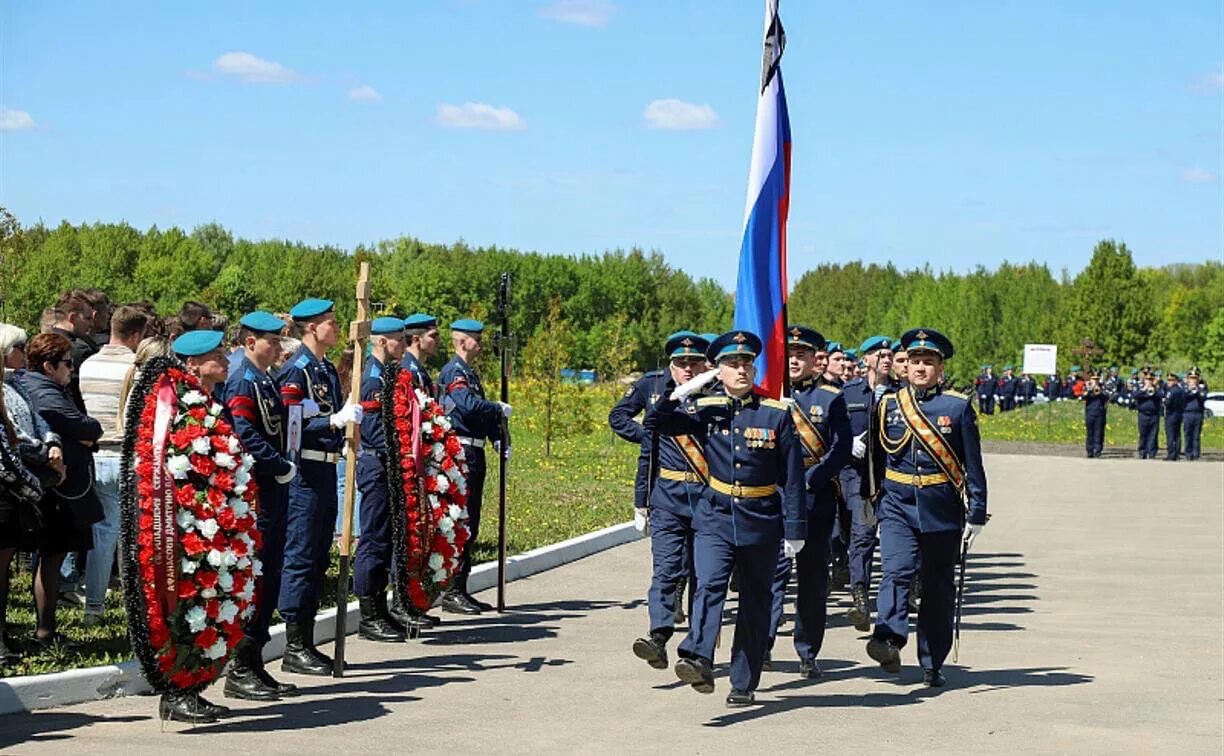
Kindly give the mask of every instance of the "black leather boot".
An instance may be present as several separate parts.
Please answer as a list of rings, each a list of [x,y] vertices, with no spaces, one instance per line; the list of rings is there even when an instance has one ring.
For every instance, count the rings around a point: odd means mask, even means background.
[[[475,606],[482,612],[489,611],[493,611],[495,607],[474,597],[468,590],[468,579],[466,575],[461,575],[456,578],[455,588],[467,599],[467,602]]]
[[[275,687],[268,685],[259,675],[252,659],[253,654],[258,652],[253,643],[248,640],[243,642],[230,666],[223,689],[223,695],[228,698],[257,701],[272,701],[279,700],[279,694]]]
[[[159,718],[164,721],[175,721],[193,724],[206,724],[218,722],[218,716],[211,711],[197,694],[178,691],[173,691],[161,694],[158,710]]]
[[[291,683],[286,683],[278,681],[269,674],[262,659],[261,651],[257,649],[252,655],[251,660],[255,672],[264,683],[266,685],[276,690],[277,694],[281,697],[295,697],[301,694],[297,686]]]
[[[855,583],[851,588],[853,606],[848,610],[847,617],[857,631],[866,632],[871,629],[870,620],[870,610],[868,602],[866,586],[860,583]]]
[[[319,676],[326,676],[331,674],[331,664],[316,657],[306,643],[306,633],[313,630],[313,623],[307,626],[297,622],[286,622],[286,645],[281,665],[282,671],[299,674]]]
[[[466,591],[466,578],[457,576],[453,585],[444,595],[441,602],[442,609],[448,612],[467,615],[479,615],[482,611],[481,607],[470,598]]]
[[[306,647],[313,658],[327,667],[330,672],[333,667],[333,659],[322,652],[316,646],[314,640],[315,634],[314,630],[316,621],[313,617],[309,623],[304,623],[304,639]]]
[[[703,658],[680,658],[674,666],[674,672],[681,681],[688,684],[696,691],[706,694],[713,693],[715,686],[713,672],[710,663]]]
[[[415,624],[424,629],[435,627],[442,623],[440,618],[421,611],[412,605],[406,605],[401,602],[397,594],[393,592],[389,612],[392,618],[407,628]]]
[[[422,626],[418,623],[407,624],[400,622],[391,612],[387,600],[387,596],[385,592],[380,592],[374,595],[375,604],[375,608],[379,616],[398,632],[404,635],[406,639],[414,639],[419,636]]]
[[[226,706],[213,703],[206,699],[199,693],[195,693],[199,706],[216,718],[220,719],[230,715],[231,709]]]
[[[668,668],[668,658],[666,649],[667,638],[660,633],[652,632],[649,637],[636,639],[632,648],[635,656],[647,662],[650,667],[661,670]]]
[[[901,671],[901,660],[898,647],[890,640],[886,640],[873,637],[867,642],[866,649],[869,657],[878,662],[885,671],[895,674]]]
[[[358,634],[360,638],[380,642],[403,642],[405,638],[404,634],[380,615],[374,596],[358,596],[361,617],[358,628]]]

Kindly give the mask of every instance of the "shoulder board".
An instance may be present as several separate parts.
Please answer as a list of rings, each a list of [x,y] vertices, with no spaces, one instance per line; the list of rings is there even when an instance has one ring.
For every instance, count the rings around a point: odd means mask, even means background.
[[[309,359],[304,353],[295,361],[294,366],[298,368],[305,368],[309,363]]]
[[[836,395],[841,393],[841,389],[835,386],[830,385],[826,384],[823,384],[818,387],[835,395]]]
[[[969,398],[967,395],[957,391],[945,389],[942,393],[949,396],[959,399],[964,400],[968,400]]]
[[[701,407],[708,406],[726,406],[729,402],[729,397],[722,395],[712,396],[701,397],[697,399],[697,406]]]
[[[785,411],[789,411],[789,405],[785,402],[770,398],[762,398],[760,404],[764,406]]]

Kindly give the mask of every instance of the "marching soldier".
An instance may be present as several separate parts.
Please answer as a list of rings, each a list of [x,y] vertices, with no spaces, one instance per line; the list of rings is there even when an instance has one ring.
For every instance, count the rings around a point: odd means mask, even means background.
[[[1099,458],[1103,450],[1104,435],[1109,397],[1101,385],[1098,375],[1094,372],[1089,372],[1086,386],[1082,397],[1084,404],[1086,439],[1086,453],[1088,458]]]
[[[1185,389],[1185,404],[1183,412],[1183,417],[1185,436],[1185,456],[1187,460],[1197,460],[1200,456],[1200,443],[1203,418],[1208,391],[1207,386],[1201,381],[1201,373],[1197,367],[1191,367],[1186,376],[1187,385]]]
[[[334,662],[315,647],[314,628],[324,576],[329,565],[338,507],[336,464],[345,439],[343,429],[348,422],[361,422],[361,404],[341,403],[344,396],[335,366],[324,355],[339,342],[340,332],[331,300],[307,299],[294,306],[289,314],[301,336],[301,346],[282,367],[276,378],[285,407],[300,406],[303,420],[297,474],[290,483],[284,563],[278,611],[286,624],[286,646],[281,667],[283,671],[320,676],[330,675]]]
[[[798,585],[796,605],[797,613],[793,641],[799,660],[799,676],[805,678],[818,677],[821,672],[817,659],[825,635],[829,576],[830,542],[837,505],[838,489],[837,476],[849,460],[851,447],[851,427],[845,400],[837,387],[817,384],[815,354],[824,347],[824,337],[812,329],[801,326],[790,326],[787,339],[792,404],[790,411],[802,452],[804,475],[803,495],[808,525],[808,544],[793,560]],[[785,594],[792,570],[792,557],[781,547],[778,553],[778,568],[774,577],[769,645],[771,649],[782,618]]]
[[[801,452],[787,403],[758,396],[752,388],[756,374],[753,360],[761,350],[760,338],[749,332],[736,329],[716,338],[706,354],[719,368],[705,373],[664,397],[648,412],[645,424],[648,433],[689,436],[705,448],[710,473],[709,484],[694,510],[694,549],[697,586],[688,635],[680,645],[674,669],[678,678],[703,694],[714,692],[713,658],[732,567],[739,571],[739,605],[731,654],[729,707],[753,703],[767,649],[771,611],[771,585],[780,541],[787,555],[801,554],[807,533]],[[688,398],[718,375],[724,395]]]
[[[846,508],[844,499],[839,496],[835,515],[831,547],[832,574],[831,579],[831,590],[842,591],[849,585],[848,546],[850,535],[850,515]],[[839,341],[827,341],[825,349],[816,353],[816,365],[818,372],[817,384],[840,389],[844,386],[844,366],[846,350]]]
[[[371,353],[367,356],[361,379],[360,397],[363,414],[360,429],[360,450],[357,457],[356,478],[361,497],[360,520],[360,535],[354,559],[353,584],[360,610],[359,637],[380,642],[403,642],[407,628],[392,617],[386,600],[393,546],[388,484],[385,465],[387,452],[381,403],[383,370],[387,364],[402,359],[404,352],[404,321],[394,317],[378,317],[371,322]]]
[[[827,341],[825,360],[825,369],[818,379],[823,383],[840,389],[844,382],[844,366],[845,350],[839,341]]]
[[[640,410],[648,411],[660,401],[668,380],[660,370],[640,378],[610,413],[609,422],[621,438],[641,444],[649,457],[648,470],[654,474],[654,480],[646,480],[650,493],[648,501],[635,508],[635,520],[643,527],[649,518],[653,572],[648,597],[650,628],[648,636],[634,640],[633,653],[654,669],[666,669],[668,665],[666,646],[674,631],[681,588],[692,571],[693,509],[709,479],[709,471],[704,452],[696,440],[687,435],[651,437],[632,419]],[[691,331],[680,331],[670,336],[664,347],[669,357],[668,376],[672,385],[682,385],[706,370],[707,341]]]
[[[469,518],[470,538],[464,548],[460,569],[453,586],[442,599],[442,609],[454,613],[473,615],[493,609],[491,605],[478,601],[468,593],[467,584],[471,569],[471,553],[478,538],[486,467],[485,444],[491,440],[500,453],[509,453],[509,437],[503,437],[503,420],[509,420],[513,408],[507,403],[487,400],[480,379],[471,362],[482,350],[483,323],[470,319],[460,319],[451,323],[452,341],[454,355],[442,370],[439,377],[441,402],[464,449],[469,470],[467,503]]]
[[[1136,410],[1138,421],[1138,450],[1140,459],[1155,459],[1158,451],[1158,428],[1161,411],[1162,393],[1156,385],[1156,376],[1149,370],[1145,370],[1142,375],[1142,385],[1130,396],[1130,406]]]
[[[256,524],[262,540],[257,555],[262,565],[262,575],[258,578],[256,610],[244,629],[246,637],[230,667],[224,687],[225,697],[266,701],[299,694],[296,685],[275,681],[264,668],[262,649],[270,639],[269,628],[280,594],[287,524],[288,486],[296,475],[297,469],[286,446],[286,410],[275,382],[268,371],[280,354],[280,335],[286,324],[269,312],[256,311],[243,316],[239,322],[238,340],[242,349],[225,383],[225,403],[233,420],[233,427],[244,448],[254,459],[253,475],[258,487],[259,503]]]
[[[938,388],[945,360],[955,353],[951,341],[932,329],[913,329],[901,336],[909,356],[909,387],[884,396],[878,406],[879,429],[875,473],[882,479],[883,493],[878,509],[882,574],[878,598],[878,619],[866,652],[887,671],[897,673],[901,669],[900,649],[906,645],[909,622],[908,591],[916,569],[921,571],[923,595],[917,623],[918,656],[927,686],[942,687],[947,681],[940,670],[952,644],[955,607],[955,567],[963,549],[967,551],[987,520],[986,479],[982,463],[978,428],[970,397]]]
[[[1170,371],[1163,395],[1163,407],[1165,418],[1165,427],[1167,451],[1165,461],[1177,461],[1181,454],[1181,444],[1183,413],[1186,401],[1186,394],[1180,383],[1180,377],[1174,372]]]

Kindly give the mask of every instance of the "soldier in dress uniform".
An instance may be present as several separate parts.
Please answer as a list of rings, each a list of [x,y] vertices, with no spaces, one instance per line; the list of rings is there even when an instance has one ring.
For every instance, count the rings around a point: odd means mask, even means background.
[[[917,623],[918,656],[927,686],[942,687],[946,681],[940,669],[952,645],[955,604],[955,568],[963,547],[966,551],[987,521],[986,478],[982,464],[978,426],[970,397],[938,387],[944,361],[955,353],[951,342],[936,330],[917,328],[901,336],[909,355],[910,387],[884,396],[878,406],[876,473],[882,480],[882,495],[878,509],[882,574],[878,598],[878,619],[866,652],[887,671],[895,673],[901,669],[900,649],[906,645],[909,626],[908,590],[916,570],[921,570],[923,595]]]
[[[646,432],[689,436],[704,447],[709,465],[709,484],[694,509],[694,550],[697,587],[688,634],[677,650],[680,658],[673,667],[679,679],[703,694],[714,692],[713,661],[730,574],[734,566],[740,574],[739,605],[731,654],[729,707],[752,704],[767,650],[772,600],[771,586],[780,542],[788,555],[801,553],[807,534],[801,450],[787,403],[759,396],[753,389],[756,372],[752,360],[762,351],[760,338],[748,331],[734,330],[717,337],[706,354],[719,366],[667,394],[646,414]],[[717,377],[721,380],[723,394],[693,399],[689,396]]]
[[[344,395],[335,366],[325,356],[338,343],[340,334],[331,300],[306,299],[294,306],[289,314],[301,336],[301,346],[279,371],[276,379],[285,407],[301,406],[301,446],[298,456],[298,473],[290,483],[284,563],[278,611],[286,623],[286,647],[281,667],[285,671],[326,677],[332,673],[333,661],[315,647],[314,628],[323,582],[329,562],[338,508],[336,464],[344,443],[345,424],[362,420],[361,404],[343,403]]]
[[[1084,406],[1086,437],[1086,453],[1088,458],[1099,458],[1103,450],[1104,435],[1109,397],[1100,383],[1099,376],[1094,372],[1088,372],[1088,378],[1082,398]]]
[[[503,433],[504,423],[512,414],[512,405],[486,399],[480,378],[471,363],[482,350],[483,322],[471,319],[459,319],[451,323],[452,341],[454,355],[441,371],[439,379],[441,402],[464,449],[469,471],[467,504],[469,517],[470,539],[465,545],[459,572],[452,587],[442,599],[442,609],[454,613],[472,615],[491,610],[493,606],[477,600],[468,593],[467,585],[471,567],[471,554],[479,534],[484,483],[486,475],[486,443],[492,441],[500,453],[509,454],[509,436]]]
[[[1014,369],[1012,365],[1005,365],[1003,376],[999,379],[996,394],[1000,409],[1003,413],[1014,409],[1017,389],[1016,380],[1014,373]]]
[[[997,382],[991,365],[982,365],[982,373],[975,379],[979,408],[983,414],[990,415],[994,413]]]
[[[804,326],[792,325],[787,332],[788,358],[792,405],[790,409],[802,455],[805,472],[803,494],[808,525],[807,545],[793,560],[798,585],[796,604],[797,613],[793,641],[799,660],[799,676],[805,678],[819,677],[821,671],[817,661],[826,629],[830,555],[829,548],[837,506],[839,473],[849,461],[851,446],[851,426],[842,392],[832,385],[818,385],[815,355],[826,342],[820,333]],[[771,650],[783,615],[785,596],[792,570],[792,558],[781,545],[778,551],[778,567],[774,577],[769,646]]]
[[[257,311],[244,315],[239,322],[238,341],[242,349],[225,383],[225,404],[232,418],[235,432],[245,449],[254,459],[253,476],[257,485],[259,502],[256,525],[261,535],[261,545],[257,555],[262,565],[262,575],[258,578],[256,610],[244,628],[246,637],[230,667],[224,687],[225,697],[266,701],[298,694],[296,685],[275,681],[264,668],[262,649],[270,641],[269,627],[279,599],[286,535],[289,484],[296,475],[297,469],[286,446],[286,410],[275,382],[268,371],[281,352],[280,335],[285,326],[285,322],[268,312]]]
[[[844,369],[843,365],[845,354],[844,348],[840,342],[830,340],[827,344],[825,359],[826,366],[824,371],[819,378],[820,382],[840,389],[844,382]]]
[[[358,627],[358,637],[379,642],[403,642],[408,629],[391,616],[386,600],[393,551],[389,488],[385,465],[387,450],[381,402],[383,384],[382,377],[385,366],[403,358],[405,349],[404,321],[395,317],[378,317],[371,322],[371,352],[366,358],[361,378],[360,397],[363,414],[360,430],[360,450],[357,457],[356,478],[362,501],[360,512],[360,536],[354,557],[353,584],[359,602],[360,620]]]
[[[1206,399],[1208,392],[1206,384],[1202,382],[1201,373],[1197,367],[1191,367],[1186,375],[1185,402],[1183,412],[1183,418],[1185,438],[1185,458],[1192,461],[1199,459],[1202,425]]]
[[[895,387],[903,386],[907,381],[906,371],[907,367],[907,355],[900,341],[894,342],[893,353],[893,365],[892,369],[893,383]]]
[[[1166,377],[1167,382],[1164,388],[1163,401],[1163,408],[1165,420],[1166,445],[1167,449],[1165,461],[1176,461],[1181,457],[1182,441],[1182,426],[1186,395],[1180,383],[1180,376],[1171,371]]]
[[[842,358],[842,384],[843,384],[858,377],[857,370],[858,358],[858,352],[854,349],[848,348],[843,351]]]
[[[1142,385],[1131,395],[1130,406],[1137,411],[1138,425],[1138,451],[1140,459],[1156,459],[1158,451],[1158,431],[1161,412],[1162,392],[1156,384],[1156,376],[1151,370],[1145,370],[1142,375]]]
[[[635,522],[642,531],[649,520],[652,558],[652,580],[648,594],[649,634],[633,641],[633,653],[654,669],[666,669],[668,665],[666,646],[674,631],[682,588],[692,571],[693,509],[708,481],[709,471],[704,452],[696,440],[688,436],[650,436],[633,418],[640,412],[647,412],[662,399],[667,384],[682,385],[706,370],[706,352],[710,343],[692,331],[680,331],[669,336],[664,347],[670,361],[666,372],[653,370],[634,383],[609,414],[609,423],[617,434],[626,440],[640,444],[648,459],[645,485],[650,497],[639,505],[635,500]]]

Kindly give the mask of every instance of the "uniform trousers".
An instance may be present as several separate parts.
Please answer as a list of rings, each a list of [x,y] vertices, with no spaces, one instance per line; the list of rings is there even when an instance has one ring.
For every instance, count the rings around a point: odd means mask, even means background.
[[[298,462],[298,474],[290,484],[287,517],[284,565],[281,582],[281,593],[278,607],[281,615],[287,622],[308,623],[313,621],[317,612],[324,577],[330,562],[330,551],[334,538],[334,525],[338,504],[336,489],[336,469],[334,464],[303,459]]]
[[[364,450],[357,458],[357,483],[362,496],[362,506],[359,513],[361,534],[354,557],[354,590],[358,596],[372,596],[385,591],[389,583],[389,573],[393,550],[391,518],[387,477],[382,460],[378,454]]]

